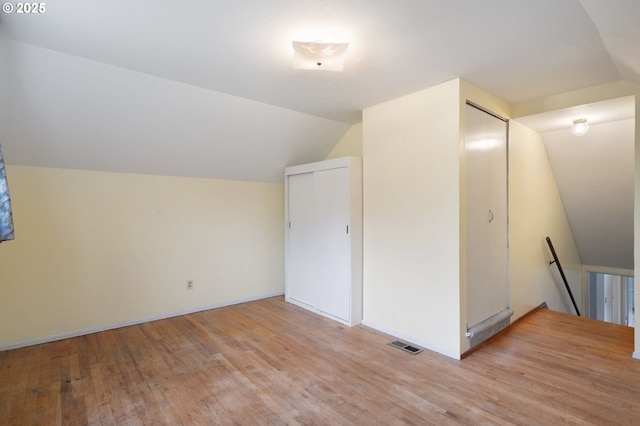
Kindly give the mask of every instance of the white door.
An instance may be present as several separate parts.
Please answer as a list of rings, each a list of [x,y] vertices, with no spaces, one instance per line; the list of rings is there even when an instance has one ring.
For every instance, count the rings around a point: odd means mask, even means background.
[[[350,295],[351,284],[350,263],[351,265],[349,222],[350,215],[349,186],[349,170],[344,167],[314,172],[315,196],[315,214],[318,249],[318,259],[316,283],[318,290],[316,308],[346,321],[350,321],[350,308],[351,304]]]
[[[314,272],[317,263],[316,246],[316,234],[314,222],[314,206],[315,202],[313,173],[304,173],[288,176],[288,214],[289,222],[287,264],[287,292],[289,297],[309,305],[313,306],[316,298],[315,290],[317,286],[315,280],[317,276]]]
[[[507,264],[507,129],[506,122],[470,105],[466,105],[466,128],[465,151],[466,156],[467,226],[467,323],[470,328],[487,319],[508,307]]]
[[[626,310],[626,293],[627,291],[626,286],[623,281],[625,277],[614,275],[604,274],[604,321],[623,325],[627,325]]]

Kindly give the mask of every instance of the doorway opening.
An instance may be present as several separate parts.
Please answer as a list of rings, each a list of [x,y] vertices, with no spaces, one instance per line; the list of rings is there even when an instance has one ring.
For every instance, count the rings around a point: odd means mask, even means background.
[[[634,327],[635,323],[634,294],[634,276],[620,275],[598,272],[587,272],[587,276],[588,302],[587,307],[588,317],[594,319]]]

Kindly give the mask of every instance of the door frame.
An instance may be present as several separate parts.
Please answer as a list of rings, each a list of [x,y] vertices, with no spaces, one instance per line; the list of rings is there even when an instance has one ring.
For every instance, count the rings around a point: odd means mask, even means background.
[[[629,269],[617,268],[589,265],[582,265],[582,291],[581,312],[588,313],[590,304],[589,277],[589,273],[596,273],[614,275],[629,277],[634,277],[634,270]]]

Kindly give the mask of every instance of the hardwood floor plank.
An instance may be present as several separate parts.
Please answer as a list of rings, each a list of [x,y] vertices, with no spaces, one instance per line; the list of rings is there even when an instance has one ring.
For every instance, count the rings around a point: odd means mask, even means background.
[[[428,351],[412,356],[386,344],[394,338],[364,326],[350,328],[285,302],[281,296],[237,305],[0,353],[0,425],[125,424],[255,424],[259,425],[356,424],[474,424],[510,425],[515,424],[630,424],[640,421],[640,361],[631,358],[634,330],[542,309],[516,323],[504,333],[461,361]]]

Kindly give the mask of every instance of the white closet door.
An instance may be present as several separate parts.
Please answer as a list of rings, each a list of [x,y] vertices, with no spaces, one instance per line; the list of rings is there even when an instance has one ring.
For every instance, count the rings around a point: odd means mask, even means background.
[[[485,130],[487,138],[496,142],[494,146],[488,151],[489,163],[488,177],[489,183],[489,205],[494,219],[489,223],[488,246],[490,270],[490,280],[494,288],[492,298],[491,315],[503,310],[509,306],[508,293],[508,192],[507,186],[508,182],[507,169],[507,126],[506,122],[490,115],[485,113],[488,117]]]
[[[476,325],[508,307],[507,264],[507,160],[506,142],[507,134],[506,122],[467,104],[466,109],[467,121],[465,147],[466,158],[467,222],[467,322],[469,327]]]
[[[319,268],[317,270],[317,285],[318,289],[316,309],[348,321],[350,320],[351,294],[351,266],[349,222],[350,215],[349,172],[348,168],[344,167],[314,172],[317,240]]]
[[[345,157],[313,163],[287,167],[285,171],[286,204],[285,243],[285,300],[350,326],[358,324],[362,321],[362,226],[361,159]]]
[[[313,173],[305,173],[288,176],[288,197],[289,201],[288,210],[289,219],[287,272],[288,296],[306,304],[313,305],[316,298],[316,281],[317,276],[314,272],[317,264],[317,253],[316,234],[314,222],[314,208],[315,202]]]

